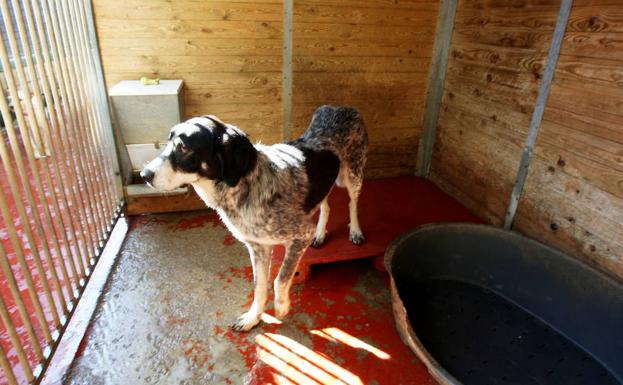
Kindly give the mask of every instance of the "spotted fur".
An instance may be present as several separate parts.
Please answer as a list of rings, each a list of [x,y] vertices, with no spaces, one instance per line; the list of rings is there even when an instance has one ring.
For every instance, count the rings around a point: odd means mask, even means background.
[[[275,314],[282,319],[289,311],[289,290],[299,260],[309,245],[319,247],[324,241],[329,208],[326,198],[335,183],[347,188],[350,198],[350,240],[358,245],[364,238],[358,223],[357,202],[362,184],[368,139],[363,120],[355,108],[323,106],[317,109],[307,130],[301,137],[293,141],[269,146],[260,144],[253,145],[241,130],[212,116],[193,118],[172,128],[168,143],[161,155],[148,164],[142,172],[143,177],[154,187],[163,190],[171,190],[190,183],[206,204],[217,211],[224,223],[234,236],[246,245],[249,251],[254,271],[255,289],[254,301],[249,311],[237,319],[233,325],[234,330],[248,330],[257,324],[264,309],[272,247],[280,244],[286,246],[286,255],[274,284],[275,296]],[[320,208],[320,219],[314,228],[311,216]]]

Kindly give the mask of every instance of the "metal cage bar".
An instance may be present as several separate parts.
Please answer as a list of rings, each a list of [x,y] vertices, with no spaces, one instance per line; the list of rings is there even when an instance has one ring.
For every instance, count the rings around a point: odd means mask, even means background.
[[[0,114],[2,121],[0,144],[0,230],[7,235],[0,242],[0,272],[6,279],[0,281],[0,333],[5,331],[8,338],[0,341],[0,368],[8,384],[36,383],[41,377],[109,235],[122,203],[114,144],[111,140],[111,122],[98,55],[92,37],[92,16],[89,0],[0,0],[0,10],[3,36],[0,40],[0,82],[3,88],[0,94]]]

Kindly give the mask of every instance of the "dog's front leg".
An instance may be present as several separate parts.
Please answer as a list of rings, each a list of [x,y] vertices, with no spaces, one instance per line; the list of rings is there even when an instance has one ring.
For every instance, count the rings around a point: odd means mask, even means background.
[[[301,258],[311,241],[311,236],[303,240],[294,240],[287,246],[284,260],[281,266],[277,277],[274,282],[274,301],[275,315],[279,320],[286,316],[290,308],[289,292],[296,269]]]
[[[254,290],[254,297],[253,302],[249,310],[236,319],[232,325],[232,329],[238,331],[248,331],[259,323],[261,314],[263,313],[267,297],[270,264],[272,253],[272,246],[263,245],[252,243],[246,243],[248,249],[253,269],[255,287]]]

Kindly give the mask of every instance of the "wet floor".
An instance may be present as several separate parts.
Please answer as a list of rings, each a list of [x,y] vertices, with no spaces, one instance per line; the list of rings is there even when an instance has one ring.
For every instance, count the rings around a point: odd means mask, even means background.
[[[252,272],[245,248],[232,238],[213,213],[205,212],[135,217],[125,244],[110,277],[93,319],[66,380],[66,384],[323,384],[435,384],[424,367],[401,341],[394,327],[387,276],[373,268],[371,261],[364,260],[314,267],[311,278],[307,283],[293,287],[291,311],[282,324],[272,318],[272,303],[268,308],[265,321],[247,334],[229,330],[229,324],[248,307],[252,298]]]

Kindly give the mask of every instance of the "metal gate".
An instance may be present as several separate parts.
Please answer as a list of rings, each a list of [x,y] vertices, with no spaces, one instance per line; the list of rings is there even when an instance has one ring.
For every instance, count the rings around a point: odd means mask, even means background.
[[[0,150],[0,362],[3,372],[0,383],[16,384],[36,382],[41,375],[110,233],[113,223],[119,215],[122,196],[107,100],[95,34],[90,0],[0,0],[2,39],[0,43],[0,81],[2,85],[0,96],[1,129]]]

